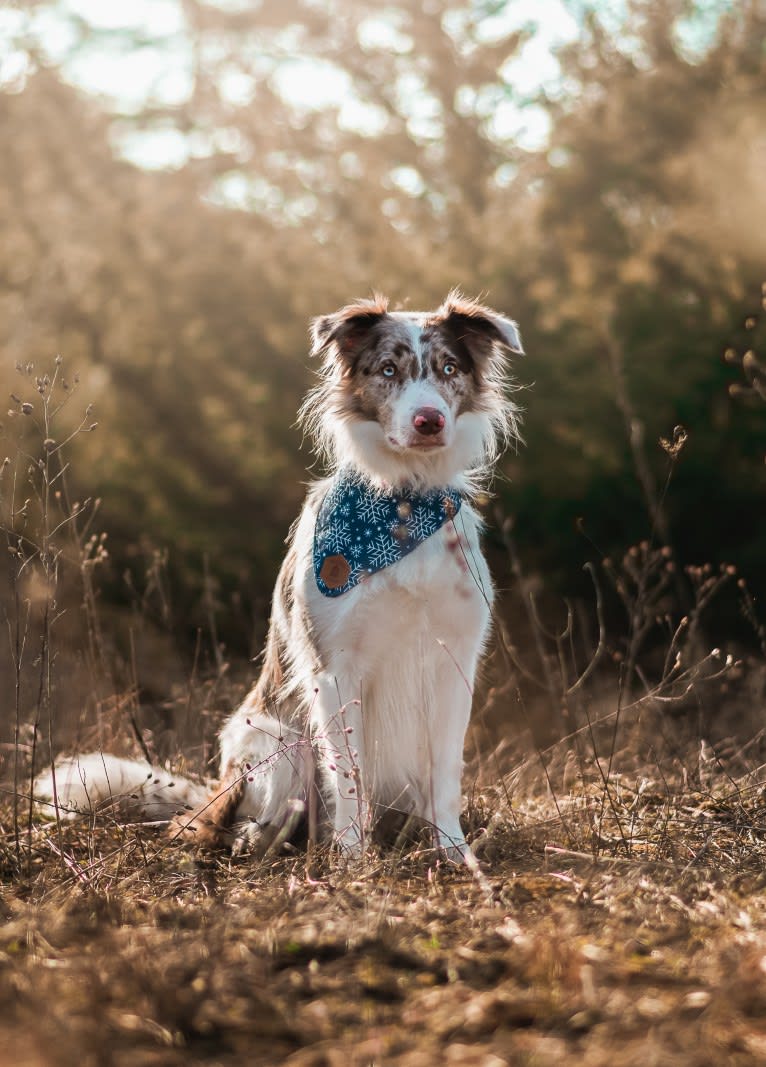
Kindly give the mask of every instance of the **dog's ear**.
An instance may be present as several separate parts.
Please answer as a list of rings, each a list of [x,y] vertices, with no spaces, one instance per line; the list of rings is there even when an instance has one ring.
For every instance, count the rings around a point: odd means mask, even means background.
[[[312,356],[323,355],[334,349],[350,365],[367,340],[371,330],[387,316],[388,299],[376,293],[371,299],[358,301],[348,305],[333,314],[316,317],[311,324]]]
[[[457,290],[453,290],[435,314],[434,322],[445,330],[453,343],[464,346],[474,362],[488,359],[498,347],[516,354],[524,354],[517,326],[513,321],[474,300],[466,298]]]

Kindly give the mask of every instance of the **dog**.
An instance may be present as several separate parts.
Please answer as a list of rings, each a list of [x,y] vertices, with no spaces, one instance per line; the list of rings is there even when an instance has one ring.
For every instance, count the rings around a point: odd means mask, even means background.
[[[490,631],[493,586],[480,546],[482,523],[472,503],[501,451],[517,437],[518,411],[510,396],[509,358],[523,351],[516,323],[454,290],[434,312],[391,311],[384,296],[358,301],[311,322],[312,355],[321,361],[318,380],[303,404],[299,418],[331,473],[310,486],[302,512],[291,530],[276,584],[262,668],[254,688],[220,732],[220,783],[203,800],[190,784],[169,779],[167,772],[142,769],[133,786],[151,795],[152,812],[196,800],[195,809],[175,816],[170,830],[209,848],[228,841],[240,853],[292,835],[299,820],[324,821],[336,847],[349,858],[362,854],[377,816],[391,810],[413,815],[430,826],[435,848],[451,862],[469,862],[471,854],[460,823],[463,749],[477,671]],[[78,809],[110,794],[104,787],[111,757],[93,755],[60,763],[57,805]],[[36,781],[36,796],[52,797],[53,783],[49,774]]]

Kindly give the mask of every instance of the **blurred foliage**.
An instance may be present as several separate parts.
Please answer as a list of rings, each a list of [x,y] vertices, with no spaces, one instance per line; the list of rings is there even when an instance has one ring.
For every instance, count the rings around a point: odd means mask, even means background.
[[[647,535],[653,523],[687,561],[732,561],[765,579],[764,411],[729,397],[725,348],[752,349],[760,328],[766,123],[762,100],[766,11],[757,1],[721,6],[706,46],[692,50],[678,27],[711,18],[711,4],[635,0],[618,29],[608,32],[595,4],[571,3],[581,35],[559,53],[563,76],[532,101],[514,91],[511,63],[535,29],[503,30],[503,3],[436,0],[378,5],[366,0],[265,0],[256,6],[183,0],[190,87],[181,102],[152,97],[136,110],[87,96],[66,79],[71,57],[121,35],[76,18],[63,3],[17,3],[12,71],[0,95],[0,388],[17,388],[16,363],[45,369],[58,352],[81,374],[80,394],[95,405],[100,430],[77,444],[71,475],[85,494],[101,496],[113,563],[111,598],[126,599],[125,569],[138,575],[155,546],[169,546],[176,618],[192,632],[211,610],[211,586],[226,605],[223,635],[243,647],[263,630],[271,585],[311,458],[293,427],[296,407],[312,376],[305,354],[307,319],[377,288],[412,306],[432,306],[455,284],[519,319],[529,357],[520,363],[527,445],[505,459],[496,490],[530,565],[576,591],[581,562],[594,551],[577,525],[605,552]],[[340,72],[353,105],[291,103],[278,78],[300,60]],[[120,157],[120,145],[160,134],[181,139],[186,159],[175,170],[144,171]],[[545,148],[523,150],[494,120],[508,104],[546,109],[551,132]],[[48,56],[38,20],[52,10],[68,21],[67,54]],[[657,442],[681,422],[690,435],[663,499],[670,461]],[[122,32],[124,50],[171,47],[165,39]]]

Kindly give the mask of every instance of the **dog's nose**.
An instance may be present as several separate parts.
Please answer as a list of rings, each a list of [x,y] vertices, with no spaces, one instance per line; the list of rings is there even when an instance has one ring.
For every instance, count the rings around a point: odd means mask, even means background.
[[[413,422],[414,427],[418,433],[427,436],[433,436],[439,434],[445,426],[445,416],[435,408],[425,407],[417,410],[414,415]]]

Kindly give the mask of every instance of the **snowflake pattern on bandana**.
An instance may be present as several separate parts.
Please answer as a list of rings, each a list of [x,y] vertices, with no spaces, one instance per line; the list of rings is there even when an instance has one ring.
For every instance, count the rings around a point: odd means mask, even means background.
[[[335,479],[320,505],[315,529],[313,559],[317,586],[324,596],[337,597],[353,588],[369,575],[393,564],[411,552],[458,514],[462,503],[461,493],[451,489],[436,489],[422,495],[407,489],[391,493],[377,492],[353,475],[342,473]]]

